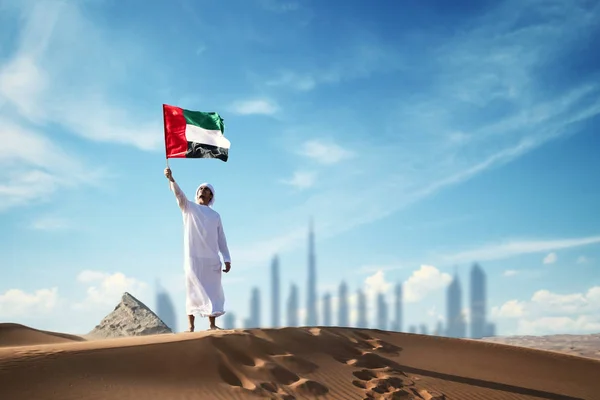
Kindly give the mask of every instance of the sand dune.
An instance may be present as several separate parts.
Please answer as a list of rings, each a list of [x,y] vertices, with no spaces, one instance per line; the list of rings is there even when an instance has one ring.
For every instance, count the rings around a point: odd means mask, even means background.
[[[20,324],[8,323],[0,323],[0,347],[25,346],[41,344],[46,344],[63,343],[77,341],[84,341],[85,339],[78,336],[54,332],[45,331],[33,329]]]
[[[7,399],[252,399],[260,398],[283,399],[455,399],[460,400],[511,399],[591,400],[600,399],[600,361],[556,353],[486,342],[347,328],[283,328],[175,334],[0,348],[0,399]]]

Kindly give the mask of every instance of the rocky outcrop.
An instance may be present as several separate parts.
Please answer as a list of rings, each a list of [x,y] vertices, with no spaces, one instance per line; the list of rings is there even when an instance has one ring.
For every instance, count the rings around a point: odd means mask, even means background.
[[[151,310],[147,306],[127,292],[123,294],[121,301],[110,314],[109,314],[86,336],[99,339],[104,338],[111,338],[133,336],[139,336],[160,334],[173,333],[171,329]]]

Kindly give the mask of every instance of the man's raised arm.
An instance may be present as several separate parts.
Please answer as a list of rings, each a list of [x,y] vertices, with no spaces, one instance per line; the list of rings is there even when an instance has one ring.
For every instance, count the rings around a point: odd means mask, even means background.
[[[185,213],[189,201],[183,192],[175,181],[172,175],[170,168],[166,168],[164,171],[165,177],[169,180],[170,188],[174,193],[179,207]]]

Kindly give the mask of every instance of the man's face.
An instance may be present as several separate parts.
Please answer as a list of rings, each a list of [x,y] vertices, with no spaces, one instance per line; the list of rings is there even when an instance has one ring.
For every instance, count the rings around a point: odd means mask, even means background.
[[[198,203],[204,205],[208,205],[212,199],[213,195],[209,188],[207,187],[201,187],[199,195]]]

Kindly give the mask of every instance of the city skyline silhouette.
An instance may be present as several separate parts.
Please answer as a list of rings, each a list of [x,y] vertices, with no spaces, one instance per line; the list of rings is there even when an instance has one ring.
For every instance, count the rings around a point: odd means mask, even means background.
[[[436,335],[459,338],[478,338],[495,336],[495,324],[487,319],[487,284],[485,272],[479,263],[473,262],[470,273],[468,301],[464,301],[463,287],[456,268],[451,281],[446,288],[446,312],[445,321],[438,320],[433,327],[423,322],[403,327],[404,303],[403,282],[395,282],[390,303],[380,291],[374,295],[374,314],[369,317],[367,297],[362,288],[356,288],[356,316],[354,323],[351,323],[350,290],[344,279],[338,284],[335,308],[333,294],[329,291],[323,292],[320,303],[317,291],[317,279],[318,273],[315,243],[314,222],[311,217],[308,227],[306,299],[306,306],[303,325],[301,321],[299,287],[295,282],[290,283],[290,289],[283,308],[281,293],[282,286],[279,255],[272,255],[270,274],[270,297],[267,299],[270,313],[267,319],[263,320],[261,288],[255,286],[251,288],[249,302],[248,316],[240,322],[235,316],[244,310],[226,312],[223,321],[223,329],[246,328],[268,328],[310,326],[328,326],[370,328],[393,331]],[[168,294],[159,288],[157,283],[157,314],[175,332],[177,327],[174,308]],[[468,320],[463,307],[464,303],[468,304]],[[321,314],[319,319],[319,304],[321,308]],[[285,308],[285,313],[280,312]]]

